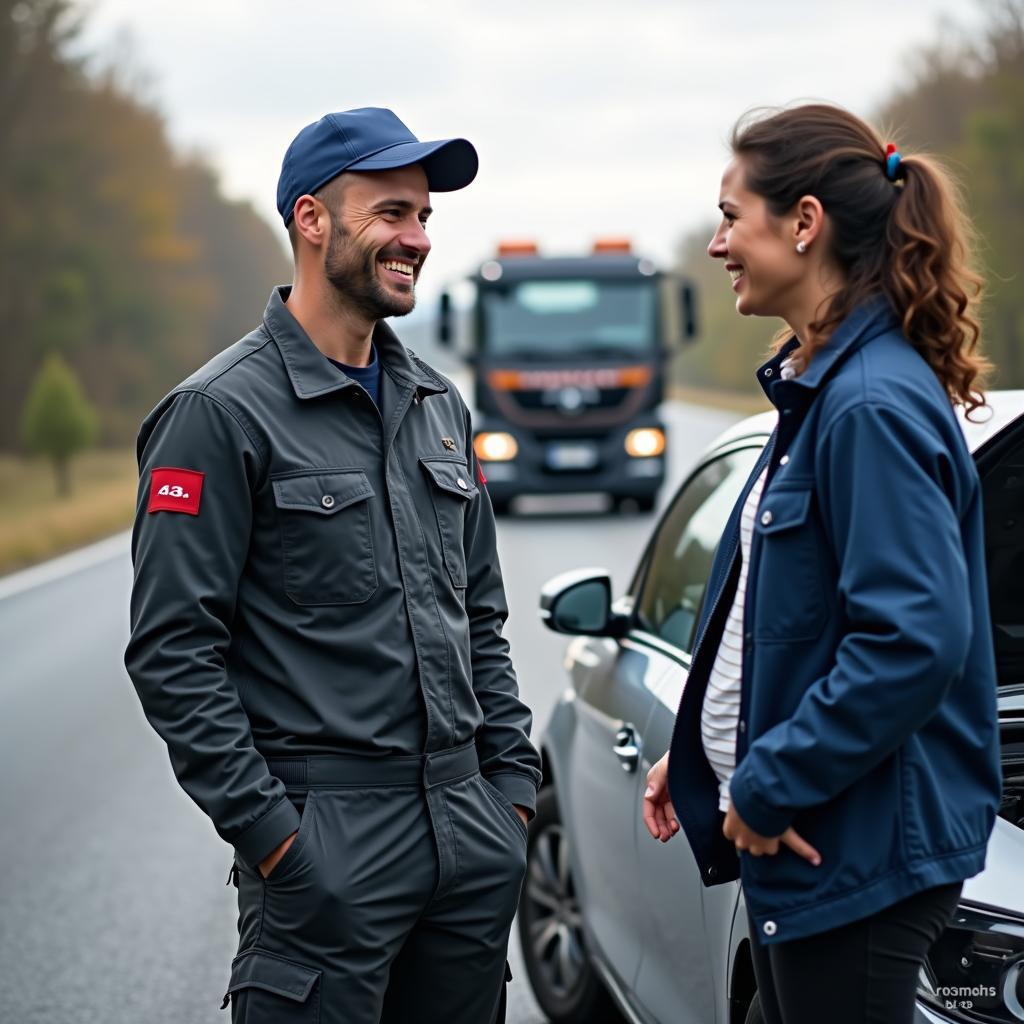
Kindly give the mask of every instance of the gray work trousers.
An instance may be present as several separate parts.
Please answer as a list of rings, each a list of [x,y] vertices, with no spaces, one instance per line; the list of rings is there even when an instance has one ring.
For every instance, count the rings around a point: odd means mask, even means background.
[[[480,774],[473,743],[434,754],[380,759],[320,756],[269,761],[271,772],[283,781],[302,818],[296,839],[267,879],[236,859],[239,907],[239,953],[233,963],[229,991],[233,1024],[488,1024],[504,1018],[507,944],[526,866],[526,829],[510,802]]]

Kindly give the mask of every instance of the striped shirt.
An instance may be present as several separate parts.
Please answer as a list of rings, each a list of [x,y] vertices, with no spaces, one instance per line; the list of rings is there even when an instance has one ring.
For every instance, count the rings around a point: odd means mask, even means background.
[[[724,812],[730,807],[729,783],[736,767],[736,738],[741,698],[744,604],[754,522],[767,474],[766,466],[750,491],[742,509],[740,526],[741,558],[740,574],[734,599],[725,626],[705,693],[701,716],[701,734],[705,754],[719,781],[719,809]],[[797,376],[791,360],[787,359],[781,366],[781,378],[788,380]]]
[[[705,754],[720,783],[719,809],[726,812],[729,806],[729,784],[736,765],[736,736],[741,699],[744,597],[749,566],[754,520],[767,474],[767,466],[750,491],[743,508],[740,525],[741,567],[735,597],[726,622],[705,693],[701,717],[701,732]]]

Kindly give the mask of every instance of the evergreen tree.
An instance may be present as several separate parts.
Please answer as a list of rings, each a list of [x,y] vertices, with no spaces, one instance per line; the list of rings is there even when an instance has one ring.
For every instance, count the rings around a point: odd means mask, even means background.
[[[43,363],[26,400],[22,421],[22,436],[29,449],[50,459],[54,467],[58,493],[63,497],[71,493],[70,460],[73,455],[92,444],[96,438],[98,419],[94,409],[83,392],[74,371],[58,355],[52,355]]]

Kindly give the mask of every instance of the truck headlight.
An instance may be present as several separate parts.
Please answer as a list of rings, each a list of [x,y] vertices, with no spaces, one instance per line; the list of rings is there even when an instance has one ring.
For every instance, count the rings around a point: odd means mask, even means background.
[[[665,448],[665,434],[660,428],[640,428],[629,431],[625,439],[625,451],[632,457],[654,457],[662,454]]]
[[[515,439],[510,433],[498,432],[489,433],[485,432],[477,435],[474,440],[474,450],[479,460],[491,462],[499,462],[513,460],[518,453],[518,445]]]
[[[918,995],[921,1000],[952,1020],[996,1024],[1015,1024],[1024,1020],[1024,921],[980,908],[959,905],[950,924],[930,950],[920,974]]]

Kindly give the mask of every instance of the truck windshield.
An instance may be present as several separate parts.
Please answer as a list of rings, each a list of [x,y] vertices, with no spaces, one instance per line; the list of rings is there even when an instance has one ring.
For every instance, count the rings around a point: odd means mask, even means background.
[[[481,349],[494,356],[558,359],[568,355],[632,355],[652,351],[656,346],[657,284],[651,278],[639,281],[552,280],[523,281],[484,289],[481,296]]]

